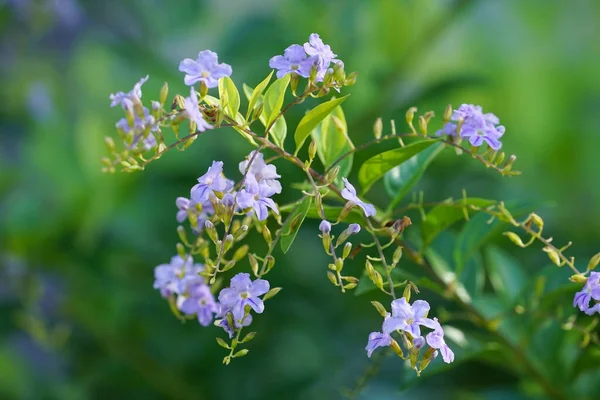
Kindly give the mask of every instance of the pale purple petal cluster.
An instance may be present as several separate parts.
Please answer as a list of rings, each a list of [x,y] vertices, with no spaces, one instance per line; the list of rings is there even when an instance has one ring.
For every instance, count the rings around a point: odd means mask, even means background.
[[[155,136],[151,133],[159,131],[159,127],[154,118],[146,107],[143,107],[144,116],[142,117],[134,113],[133,125],[130,124],[127,118],[122,118],[114,126],[125,134],[128,134],[133,131],[134,139],[132,143],[129,147],[132,149],[139,145],[143,151],[147,151],[155,147],[157,143]],[[144,133],[148,130],[150,132],[144,138]]]
[[[487,143],[489,147],[495,150],[499,150],[502,145],[500,138],[505,134],[505,127],[499,124],[499,118],[491,113],[483,113],[482,107],[469,104],[463,104],[458,109],[453,112],[451,120],[455,122],[449,122],[440,130],[435,134],[440,135],[446,135],[457,136],[457,123],[459,120],[463,121],[460,130],[460,137],[468,139],[471,145],[477,147]]]
[[[232,69],[230,65],[223,63],[218,63],[218,56],[216,53],[209,50],[205,50],[198,53],[198,57],[194,60],[188,58],[183,60],[179,66],[179,71],[184,72],[185,74],[184,81],[186,85],[191,86],[199,82],[203,83],[208,88],[213,88],[217,86],[220,78],[232,75]]]
[[[596,313],[600,314],[600,273],[596,272],[591,272],[583,289],[575,294],[573,306],[580,309],[580,310],[588,315],[592,315]]]
[[[413,345],[417,348],[422,348],[426,343],[432,348],[440,351],[445,362],[450,364],[454,359],[454,354],[444,341],[444,333],[443,329],[436,318],[432,319],[428,318],[427,316],[431,306],[424,300],[417,300],[411,306],[405,298],[401,298],[393,301],[391,305],[392,313],[388,313],[385,318],[382,325],[382,332],[372,332],[369,336],[368,343],[365,349],[369,357],[376,348],[390,345],[392,339],[391,335],[395,332],[403,332],[409,334],[413,341]],[[424,339],[421,332],[421,327],[426,327],[433,330]]]
[[[305,78],[309,77],[313,68],[317,71],[315,80],[318,82],[323,81],[326,72],[332,63],[342,63],[334,58],[338,55],[333,53],[329,45],[324,44],[322,40],[318,34],[314,33],[309,36],[309,41],[302,46],[297,44],[290,45],[284,52],[284,55],[280,55],[272,57],[269,62],[270,67],[277,70],[277,77],[280,78],[289,73],[296,74]]]
[[[207,201],[217,193],[223,193],[233,189],[233,181],[226,179],[223,174],[223,162],[214,160],[211,166],[204,175],[198,178],[198,184],[192,187],[191,192],[191,199],[196,203],[204,203]]]
[[[203,132],[214,127],[207,122],[199,108],[199,103],[197,93],[193,86],[190,89],[190,96],[184,99],[184,107],[189,119],[196,123],[196,131]]]
[[[345,187],[342,191],[342,197],[348,201],[353,203],[360,207],[364,212],[366,217],[374,216],[376,213],[375,207],[371,204],[366,203],[359,199],[355,187],[345,178],[343,178],[344,183]]]
[[[240,208],[252,210],[260,221],[265,220],[268,216],[268,210],[270,209],[279,214],[279,212],[275,203],[270,197],[281,192],[282,188],[278,180],[280,176],[277,172],[275,166],[266,164],[262,154],[253,150],[239,165],[240,173],[245,174],[244,185],[242,189],[237,196],[237,204]]]
[[[222,289],[218,296],[220,304],[219,316],[224,317],[220,324],[231,336],[234,329],[244,326],[248,326],[252,320],[249,310],[253,310],[260,315],[264,310],[264,302],[260,297],[267,293],[270,288],[269,282],[262,279],[257,279],[252,281],[248,273],[239,273],[231,279],[229,287]],[[228,326],[227,318],[227,313],[231,314],[235,327]]]
[[[330,222],[326,220],[322,220],[319,226],[319,231],[320,229],[321,233],[326,234],[330,233],[331,231],[332,226]]]
[[[133,89],[127,93],[123,92],[118,92],[110,95],[111,105],[109,106],[114,107],[120,105],[125,109],[129,109],[133,108],[134,103],[139,102],[142,96],[142,85],[149,79],[148,75],[140,79],[135,85]]]
[[[188,255],[184,258],[178,255],[171,258],[170,263],[158,265],[154,270],[155,277],[154,288],[160,290],[163,297],[168,297],[173,294],[179,295],[184,294],[189,285],[191,285],[203,282],[203,278],[198,274],[205,269],[201,264],[195,263],[192,256]]]
[[[214,297],[208,285],[202,282],[203,283],[197,283],[188,287],[184,294],[178,296],[177,303],[178,309],[183,313],[189,315],[196,315],[200,324],[203,326],[207,326],[211,324],[214,314],[218,313],[219,309],[218,304],[215,302]]]

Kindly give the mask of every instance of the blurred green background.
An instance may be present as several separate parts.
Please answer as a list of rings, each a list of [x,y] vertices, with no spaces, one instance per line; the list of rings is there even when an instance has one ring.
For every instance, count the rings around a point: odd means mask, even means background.
[[[273,285],[285,287],[253,324],[260,335],[250,344],[251,354],[227,367],[220,364],[224,352],[213,341],[219,330],[177,321],[153,287],[153,267],[168,260],[176,250],[175,197],[185,195],[213,159],[224,161],[226,175],[235,176],[237,164],[251,149],[234,131],[217,131],[201,137],[185,153],[171,152],[139,174],[102,175],[100,159],[105,153],[102,137],[112,134],[120,112],[109,107],[108,94],[130,88],[142,75],[151,74],[144,88],[144,99],[157,98],[162,82],[169,81],[172,93],[185,93],[179,61],[209,47],[234,68],[233,80],[255,86],[268,72],[268,59],[292,43],[303,43],[311,32],[318,32],[345,63],[347,71],[359,71],[360,77],[344,107],[353,143],[370,141],[375,118],[394,119],[402,132],[405,110],[412,105],[441,114],[446,104],[475,103],[498,115],[505,127],[504,150],[517,155],[522,177],[503,178],[470,159],[446,152],[428,171],[420,187],[430,201],[459,196],[464,186],[472,196],[533,201],[545,205],[539,210],[557,243],[573,240],[572,254],[583,262],[598,250],[600,183],[597,158],[600,147],[600,2],[593,0],[405,0],[310,0],[158,1],[3,0],[0,4],[0,394],[2,399],[92,399],[99,398],[162,399],[337,399],[340,387],[349,387],[369,363],[364,351],[368,333],[379,328],[380,318],[368,303],[375,295],[342,295],[326,278],[327,257],[322,253],[314,221],[305,225],[288,255],[277,255],[279,265],[269,277]],[[546,398],[511,371],[485,362],[458,358],[456,368],[446,373],[416,380],[397,359],[390,359],[363,392],[364,399],[495,399]],[[549,263],[539,248],[524,250],[506,246],[531,275]],[[597,366],[577,385],[579,398],[598,399],[600,376]],[[277,163],[285,182],[300,182],[304,177],[295,167]],[[370,200],[382,207],[387,201],[381,188],[370,193]],[[437,306],[452,307],[425,290],[422,295]],[[276,199],[281,204],[299,197],[291,189]],[[292,110],[289,122],[296,123],[305,109]],[[542,340],[542,353],[557,350]],[[370,154],[358,154],[355,166]],[[563,280],[569,272],[557,270]],[[568,306],[572,291],[563,298]]]

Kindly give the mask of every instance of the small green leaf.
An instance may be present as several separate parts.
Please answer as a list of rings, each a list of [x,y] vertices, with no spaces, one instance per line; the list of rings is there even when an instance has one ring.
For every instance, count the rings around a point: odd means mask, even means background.
[[[280,243],[282,251],[285,253],[289,250],[303,222],[312,203],[312,197],[307,196],[295,209],[290,216],[289,216],[281,229],[281,234]]]
[[[266,120],[266,126],[269,126],[277,117],[282,108],[286,90],[289,84],[290,78],[290,74],[287,74],[273,82],[266,92],[263,99],[264,105],[263,113]]]
[[[235,127],[232,128],[237,131],[239,133],[254,146],[258,146],[257,144],[250,134],[249,134],[241,128]],[[235,119],[238,125],[242,126],[246,126],[247,123],[244,118],[242,114],[238,112]]]
[[[330,168],[337,159],[354,148],[354,146],[348,135],[347,123],[341,105],[334,109],[330,115],[326,116],[323,120],[310,134],[317,144],[317,153],[321,161],[326,169]],[[351,171],[354,156],[353,153],[337,164],[341,167],[338,175],[338,179],[348,176]]]
[[[388,210],[393,210],[413,187],[415,186],[423,175],[427,167],[440,152],[444,148],[444,144],[438,143],[412,157],[402,164],[392,169],[385,174],[384,179],[385,188],[387,192],[393,199],[388,206]]]
[[[283,115],[276,120],[269,133],[272,139],[274,144],[281,148],[284,148],[284,142],[287,135],[287,126],[286,121]]]
[[[240,98],[239,93],[234,83],[230,77],[225,76],[219,79],[218,84],[218,88],[221,105],[226,115],[234,119],[236,118],[240,105]]]
[[[218,344],[222,347],[226,349],[230,349],[230,347],[228,343],[227,343],[222,339],[218,337],[217,336],[216,340]]]
[[[319,105],[314,108],[307,113],[304,116],[299,123],[294,134],[294,137],[296,145],[296,149],[295,154],[297,154],[302,146],[306,139],[317,126],[322,121],[338,106],[345,101],[348,96],[344,96],[344,97],[333,99]]]
[[[512,305],[517,298],[521,293],[528,280],[528,278],[518,260],[514,258],[504,251],[499,248],[490,246],[485,253],[487,270],[490,282],[496,293],[504,299],[508,305]]]
[[[258,102],[263,92],[267,86],[271,79],[273,74],[273,70],[269,75],[253,89],[248,86],[244,84],[243,87],[245,94],[249,101],[248,109],[246,115],[246,119],[249,120],[253,111],[254,107],[258,105]]]
[[[435,238],[438,234],[460,220],[464,218],[464,213],[462,208],[453,203],[449,204],[439,204],[430,210],[422,224],[421,228],[423,243],[423,248],[426,248]],[[496,203],[497,201],[479,198],[468,198],[465,200],[460,200],[461,204],[483,208],[487,207]]]
[[[383,177],[385,173],[393,168],[402,164],[410,159],[417,154],[425,150],[432,145],[440,140],[438,139],[424,140],[399,148],[383,152],[372,157],[362,164],[359,171],[359,182],[365,194],[375,182]]]

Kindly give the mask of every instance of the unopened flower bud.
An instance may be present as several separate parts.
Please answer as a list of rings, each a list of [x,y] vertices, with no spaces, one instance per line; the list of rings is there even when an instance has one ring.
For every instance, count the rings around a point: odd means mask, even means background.
[[[259,264],[258,266],[258,261],[254,255],[250,253],[249,255],[248,253],[248,259],[252,270],[255,276],[259,275],[258,274],[258,270]]]
[[[186,255],[185,248],[183,244],[181,243],[177,243],[176,248],[178,254],[181,258],[185,260],[187,256]]]
[[[205,220],[205,230],[210,239],[214,242],[212,243],[217,243],[218,239],[216,230],[212,222],[207,220],[206,222]]]
[[[252,119],[255,120],[259,119],[261,114],[262,114],[264,108],[264,104],[263,103],[259,103],[253,110]]]
[[[374,134],[374,136],[376,139],[380,139],[381,138],[383,129],[382,120],[381,118],[377,118],[377,119],[374,124],[373,130]]]
[[[165,103],[167,99],[169,90],[168,84],[169,83],[165,82],[162,87],[160,91],[159,98],[161,104],[165,104]]]
[[[107,149],[110,153],[113,153],[115,149],[115,145],[114,141],[111,137],[107,136],[104,138]]]
[[[399,357],[404,358],[404,354],[400,345],[393,339],[392,338],[390,344],[393,350]]]
[[[324,234],[329,234],[331,230],[331,224],[330,222],[326,220],[322,220],[319,226],[319,230]]]
[[[443,123],[445,124],[449,122],[450,122],[453,113],[453,109],[451,104],[449,104],[446,108],[443,115]]]
[[[356,223],[351,223],[345,231],[346,232],[350,235],[359,233],[361,229],[360,225]]]
[[[385,308],[380,302],[376,301],[371,301],[371,303],[375,308],[380,315],[385,318],[387,316],[387,312]]]
[[[241,225],[235,232],[234,230],[234,235],[233,233],[235,239],[238,239],[247,233],[249,228],[248,227],[247,225]]]
[[[200,84],[200,99],[204,98],[208,93],[208,88],[205,82],[201,81]]]
[[[157,115],[162,108],[162,106],[158,101],[154,101],[154,99],[151,103],[151,107],[153,115]]]
[[[524,244],[519,236],[513,232],[507,231],[509,232],[504,232],[504,235],[508,237],[513,243],[520,247],[525,247],[525,244]]]
[[[402,247],[398,246],[398,248],[394,251],[393,258],[392,260],[394,265],[398,263],[400,260],[402,256]]]
[[[588,279],[588,278],[581,274],[574,274],[576,275],[572,275],[569,279],[571,282],[578,283],[586,283]]]
[[[424,135],[427,135],[427,130],[428,132],[427,125],[428,125],[426,120],[424,116],[419,116],[418,120],[418,124],[420,132]]]
[[[425,344],[425,339],[421,336],[420,336],[413,339],[413,346],[418,349],[421,349]]]
[[[296,74],[291,74],[290,81],[290,88],[293,94],[295,95],[296,93],[299,81],[299,76]]]
[[[413,107],[409,108],[406,114],[406,121],[409,126],[414,134],[418,134],[417,133],[413,125],[413,123],[414,115],[417,110],[417,108],[416,107]]]
[[[234,238],[232,234],[228,234],[225,239],[224,246],[224,251],[227,252],[232,247],[234,240]]]
[[[343,268],[344,264],[344,262],[342,258],[337,258],[335,261],[335,267],[336,271],[341,272]]]
[[[493,161],[494,164],[497,165],[501,164],[504,161],[505,157],[505,153],[503,152],[499,152],[496,157]]]
[[[588,271],[594,270],[600,262],[600,253],[595,254],[590,260],[588,264]]]
[[[309,157],[309,158],[311,162],[315,157],[317,152],[317,145],[315,141],[313,140],[312,140],[309,145],[309,151],[308,149]]]
[[[233,257],[234,260],[239,261],[243,259],[246,255],[248,253],[249,247],[248,245],[243,245],[236,250]]]
[[[353,72],[347,75],[345,80],[344,83],[345,86],[351,86],[355,84],[357,80],[358,74],[358,72]]]
[[[262,231],[263,237],[265,241],[265,242],[270,244],[272,240],[272,236],[270,230],[265,226]]]
[[[328,279],[336,286],[340,285],[338,284],[336,275],[333,272],[329,271],[328,270],[327,275]]]
[[[338,165],[337,164],[334,168],[327,172],[326,177],[327,182],[331,183],[335,181],[340,171],[340,166]]]
[[[407,303],[410,302],[411,294],[411,285],[409,284],[408,283],[404,289],[403,293],[403,297],[406,299]]]
[[[349,242],[348,242],[344,245],[343,252],[343,257],[344,259],[348,257],[352,249],[352,244]]]

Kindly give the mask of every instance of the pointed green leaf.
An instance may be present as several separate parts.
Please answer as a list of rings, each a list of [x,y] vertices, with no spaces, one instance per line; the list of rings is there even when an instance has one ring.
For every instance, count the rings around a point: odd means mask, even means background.
[[[367,160],[361,167],[359,171],[359,182],[363,190],[363,194],[367,192],[374,183],[383,177],[385,173],[407,161],[417,154],[425,150],[435,143],[440,139],[433,139],[431,140],[424,140],[399,148],[383,152]]]
[[[239,93],[234,83],[230,77],[225,76],[219,79],[218,84],[218,88],[221,105],[226,115],[234,119],[236,118],[240,105],[240,98]]]
[[[287,124],[284,116],[283,115],[277,119],[274,124],[271,128],[269,134],[274,144],[281,148],[284,148],[284,144],[287,133]],[[245,94],[248,99],[251,99],[259,88],[254,89],[244,83],[243,88]],[[262,104],[264,96],[261,93],[256,96],[254,107],[258,107]],[[258,117],[263,126],[267,127],[267,120],[264,112]],[[259,86],[263,84],[266,80],[260,83]]]
[[[435,238],[438,234],[455,223],[465,218],[464,215],[463,209],[455,204],[439,204],[430,210],[426,215],[426,217],[422,224],[421,228],[423,243],[423,248],[426,248]],[[461,199],[461,204],[471,205],[482,208],[487,207],[496,203],[497,201],[479,198],[468,198],[463,202]],[[472,210],[469,214],[473,212]]]
[[[298,125],[294,134],[294,137],[296,145],[295,155],[299,151],[306,139],[317,126],[322,121],[338,106],[345,101],[348,96],[344,96],[344,97],[333,99],[319,105],[310,111],[303,117]]]
[[[393,199],[388,206],[388,210],[393,210],[418,182],[423,175],[427,167],[440,152],[444,148],[443,144],[439,143],[417,154],[402,164],[392,169],[385,174],[384,179],[385,188],[387,192]]]
[[[282,108],[287,87],[288,87],[290,79],[290,74],[287,74],[273,82],[266,92],[263,99],[264,105],[263,113],[266,120],[266,126],[269,126],[277,117]]]
[[[337,159],[354,148],[354,146],[348,135],[348,131],[345,117],[341,106],[337,106],[310,134],[317,144],[317,153],[325,168],[330,168]],[[338,175],[338,179],[348,176],[351,171],[354,155],[352,154],[337,163],[340,167],[340,171]]]
[[[259,105],[258,101],[270,81],[274,71],[271,71],[267,78],[266,78],[255,87],[257,88],[252,89],[248,86],[244,84],[243,87],[245,94],[249,101],[248,109],[246,115],[246,119],[249,120],[255,106]]]
[[[505,301],[507,305],[511,306],[521,293],[528,280],[528,278],[522,266],[516,259],[500,248],[490,246],[485,253],[486,257],[486,266],[490,282],[496,293]]]
[[[290,216],[289,216],[281,229],[280,245],[283,252],[287,253],[293,242],[303,222],[312,203],[312,197],[307,196],[295,209]]]

